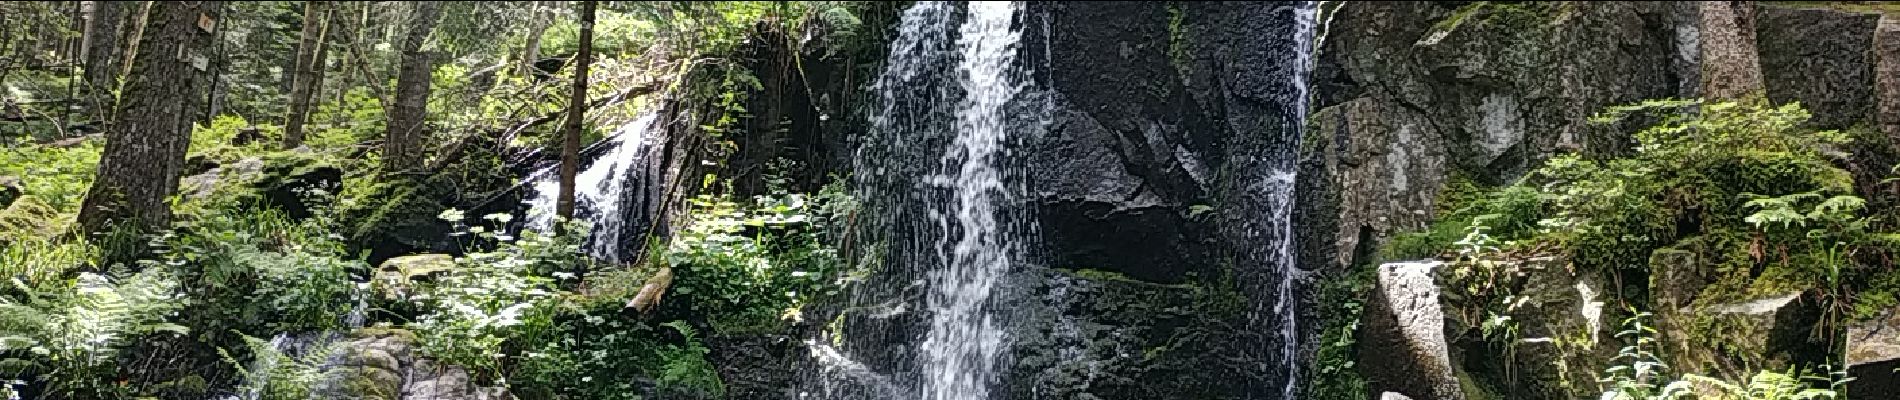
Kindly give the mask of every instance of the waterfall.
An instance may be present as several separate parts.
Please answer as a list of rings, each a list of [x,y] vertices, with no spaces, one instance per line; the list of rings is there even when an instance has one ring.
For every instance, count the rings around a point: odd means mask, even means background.
[[[940,173],[929,178],[929,183],[949,189],[951,200],[931,210],[942,233],[937,250],[945,264],[928,274],[929,290],[926,303],[932,317],[922,347],[923,398],[927,400],[972,400],[985,398],[1004,345],[1003,329],[990,309],[993,292],[1016,261],[1012,241],[1002,224],[1027,222],[1006,220],[1000,203],[1012,197],[1013,190],[1004,183],[1005,144],[1009,129],[1006,107],[1022,88],[1011,73],[1021,32],[1012,23],[1020,5],[1013,2],[970,2],[957,44],[962,57],[958,65],[961,88],[965,94],[955,113],[955,137],[940,161]]]
[[[1023,262],[1034,223],[1022,206],[1024,170],[1010,149],[1037,125],[1020,117],[1044,112],[1024,103],[1027,75],[1019,59],[1023,4],[1012,2],[955,2],[925,1],[904,10],[883,71],[873,87],[878,102],[870,117],[872,128],[858,145],[853,186],[870,215],[861,230],[865,243],[881,243],[871,256],[884,270],[855,288],[845,327],[851,332],[839,347],[813,344],[814,359],[824,372],[804,395],[830,399],[987,400],[1006,362],[1007,324],[999,297]],[[863,354],[850,354],[854,344],[862,345]]]
[[[1297,167],[1300,141],[1302,137],[1311,96],[1308,76],[1313,68],[1318,8],[1317,2],[1308,1],[1299,3],[1292,11],[1291,54],[1290,65],[1285,65],[1287,84],[1276,102],[1284,106],[1286,119],[1280,131],[1281,137],[1271,140],[1265,155],[1267,162],[1262,187],[1266,201],[1266,222],[1269,268],[1278,281],[1274,289],[1272,312],[1280,342],[1273,358],[1280,362],[1277,371],[1284,382],[1279,389],[1282,399],[1296,399],[1301,374],[1299,309],[1300,299],[1295,289],[1304,273],[1297,265],[1293,216],[1296,198]]]
[[[628,191],[636,188],[628,183],[640,175],[634,172],[640,168],[648,139],[657,119],[657,113],[649,111],[617,128],[605,141],[607,149],[603,155],[576,173],[575,181],[576,219],[588,220],[591,230],[584,246],[591,256],[611,262],[623,261],[625,247],[621,241],[629,227],[622,208]],[[537,171],[527,178],[534,183],[535,197],[528,200],[527,227],[545,232],[553,228],[559,185],[558,177],[559,165],[555,164]]]

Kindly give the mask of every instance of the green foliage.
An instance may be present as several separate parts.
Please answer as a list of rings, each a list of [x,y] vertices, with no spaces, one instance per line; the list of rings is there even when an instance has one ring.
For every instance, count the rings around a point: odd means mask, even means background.
[[[386,111],[381,102],[368,88],[354,87],[343,92],[342,102],[322,102],[315,105],[310,120],[313,124],[321,122],[323,125],[307,125],[306,145],[312,148],[323,149],[337,149],[363,142],[381,138],[386,130]],[[371,165],[376,164],[372,160],[364,163]]]
[[[1853,181],[1847,172],[1827,162],[1822,149],[1845,143],[1847,136],[1833,131],[1813,132],[1800,128],[1808,115],[1795,104],[1773,108],[1731,103],[1704,104],[1698,101],[1660,100],[1613,108],[1594,119],[1605,124],[1637,115],[1660,114],[1661,122],[1636,134],[1636,154],[1625,159],[1597,160],[1560,154],[1515,184],[1483,195],[1447,215],[1425,232],[1401,235],[1384,248],[1385,259],[1417,257],[1444,250],[1471,225],[1484,225],[1507,249],[1559,250],[1577,264],[1596,267],[1634,268],[1652,252],[1702,232],[1760,230],[1777,242],[1835,241],[1864,244],[1871,238],[1859,216],[1865,201],[1853,196]],[[1454,189],[1447,193],[1470,193],[1470,189]]]
[[[1766,370],[1758,371],[1745,383],[1733,383],[1698,374],[1684,374],[1678,379],[1670,380],[1665,374],[1668,369],[1656,355],[1656,330],[1644,322],[1651,314],[1632,310],[1633,316],[1624,321],[1625,329],[1616,335],[1630,343],[1620,350],[1616,359],[1621,362],[1605,371],[1603,400],[1829,400],[1843,398],[1840,388],[1850,380],[1843,371],[1823,376],[1802,375],[1792,370],[1781,372]]]
[[[276,148],[280,144],[276,139],[282,136],[281,126],[271,125],[258,125],[240,116],[232,115],[225,115],[214,118],[210,126],[195,125],[191,136],[190,155],[202,157],[207,161],[221,164],[235,161],[247,156],[268,152]],[[258,136],[255,141],[241,145],[234,143],[240,132],[249,129],[256,129]]]
[[[716,397],[724,397],[724,388],[714,368],[705,358],[711,352],[701,344],[695,330],[683,321],[673,321],[662,325],[676,331],[683,339],[683,344],[662,346],[658,352],[662,367],[656,375],[656,382],[663,387],[676,387]]]
[[[1452,249],[1475,228],[1481,227],[1486,234],[1507,245],[1530,238],[1538,233],[1537,223],[1545,208],[1545,194],[1536,188],[1518,185],[1489,190],[1473,186],[1459,191],[1446,191],[1438,204],[1463,204],[1440,215],[1439,222],[1432,224],[1426,231],[1397,234],[1381,248],[1376,260],[1391,261],[1437,257]],[[1475,197],[1461,201],[1452,201],[1458,197]]]
[[[0,372],[12,376],[38,376],[47,386],[46,393],[69,398],[114,398],[124,396],[127,389],[102,378],[116,375],[118,351],[131,341],[155,332],[186,333],[187,328],[166,321],[185,304],[174,299],[179,287],[179,281],[166,270],[153,268],[117,280],[96,273],[81,273],[75,278],[44,287],[30,287],[18,280],[13,281],[11,289],[25,295],[0,298],[0,348],[6,355],[0,362]]]
[[[306,349],[301,356],[288,355],[276,348],[270,341],[243,335],[244,344],[251,355],[252,363],[241,362],[220,349],[226,361],[234,365],[247,380],[237,388],[239,392],[255,394],[257,400],[300,400],[313,398],[313,389],[325,378],[321,368],[328,360],[337,346],[333,343],[327,348]],[[250,368],[263,368],[260,370],[250,370]]]
[[[1508,311],[1524,298],[1496,291],[1485,264],[1547,255],[1568,262],[1581,271],[1646,282],[1650,255],[1658,249],[1671,248],[1693,252],[1703,274],[1715,281],[1695,295],[1696,307],[1802,290],[1819,294],[1825,311],[1818,332],[1838,328],[1849,317],[1869,313],[1869,304],[1892,305],[1900,284],[1881,264],[1893,247],[1892,234],[1879,231],[1880,223],[1868,215],[1867,201],[1856,196],[1854,177],[1829,161],[1827,153],[1850,140],[1846,134],[1802,128],[1808,115],[1796,105],[1773,107],[1738,103],[1662,100],[1613,108],[1594,119],[1607,124],[1643,114],[1660,122],[1637,133],[1635,153],[1611,160],[1560,154],[1509,187],[1488,189],[1458,182],[1440,194],[1440,220],[1425,231],[1398,235],[1381,248],[1380,260],[1438,257],[1457,260],[1450,274],[1455,289],[1446,293],[1467,304],[1482,304],[1483,314],[1458,316],[1490,337],[1509,338],[1516,326]],[[1666,382],[1653,333],[1641,314],[1629,321],[1620,367],[1605,372],[1604,390],[1626,399],[1674,398],[1700,377]],[[1624,304],[1646,304],[1646,283],[1635,283],[1633,293],[1618,291]],[[1757,378],[1768,383],[1793,374],[1761,373]],[[1677,366],[1693,370],[1703,366]]]
[[[660,36],[659,23],[640,14],[613,9],[609,6],[597,10],[593,46],[594,54],[607,57],[644,53],[652,40]],[[542,56],[573,54],[578,51],[578,23],[571,15],[561,15],[544,33],[541,45]]]
[[[685,297],[699,315],[708,315],[715,334],[776,331],[781,327],[779,320],[800,318],[800,307],[814,298],[839,294],[848,271],[828,240],[823,224],[837,223],[855,207],[840,185],[835,185],[821,195],[786,194],[755,197],[749,205],[706,194],[692,200],[691,223],[676,233],[664,252],[665,262],[679,272],[674,292]]]
[[[470,253],[456,259],[457,267],[428,286],[414,299],[423,303],[424,313],[411,327],[416,331],[423,353],[438,360],[467,367],[477,374],[498,376],[506,356],[503,345],[512,340],[530,344],[547,339],[554,330],[554,316],[564,291],[558,286],[554,272],[571,269],[567,264],[577,262],[578,245],[569,239],[526,232],[519,239],[500,234],[481,226],[465,226],[460,211],[450,210],[440,214],[444,220],[458,225],[461,234],[468,234],[499,243],[494,250]],[[484,218],[497,223],[505,223],[508,219],[504,213]]]
[[[1606,369],[1602,383],[1605,387],[1605,399],[1630,400],[1665,399],[1678,397],[1688,389],[1680,385],[1662,383],[1667,367],[1657,354],[1656,330],[1645,322],[1652,315],[1632,310],[1633,315],[1622,322],[1625,329],[1615,336],[1630,343],[1621,349],[1614,360],[1620,362]]]
[[[1365,306],[1362,301],[1372,295],[1373,281],[1373,270],[1369,268],[1355,268],[1340,277],[1319,281],[1319,299],[1315,302],[1320,308],[1317,312],[1321,316],[1318,347],[1313,356],[1306,381],[1311,383],[1305,387],[1307,391],[1301,398],[1317,400],[1361,400],[1368,393],[1369,381],[1358,372],[1357,336]]]
[[[28,202],[27,198],[60,214],[76,213],[95,175],[103,145],[103,140],[89,139],[68,147],[45,145],[28,145],[0,147],[0,176],[17,178],[25,196],[15,202]]]

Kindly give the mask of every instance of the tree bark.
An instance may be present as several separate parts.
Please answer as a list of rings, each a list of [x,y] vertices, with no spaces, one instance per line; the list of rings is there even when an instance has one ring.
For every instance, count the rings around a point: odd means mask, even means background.
[[[400,69],[398,73],[395,103],[388,114],[387,137],[384,144],[383,164],[385,172],[400,172],[420,166],[425,157],[421,144],[427,133],[424,125],[427,101],[430,93],[431,76],[434,65],[432,53],[423,50],[423,46],[441,15],[440,3],[431,1],[412,2],[415,8],[414,19],[402,45]]]
[[[298,50],[295,62],[295,73],[290,93],[289,108],[285,115],[282,147],[290,150],[303,145],[304,128],[317,84],[318,74],[321,67],[329,22],[328,17],[328,4],[323,1],[306,1]]]
[[[362,3],[343,3],[353,5],[359,8],[353,10],[339,11],[339,13],[355,13],[355,16],[340,15],[338,21],[353,21],[338,32],[346,32],[348,37],[341,42],[346,51],[339,60],[338,66],[340,75],[338,85],[334,92],[336,104],[345,104],[349,93],[357,83],[352,67],[363,51],[363,40],[369,25],[369,11],[368,2]],[[366,76],[362,78],[368,83],[367,88],[379,94],[382,84]],[[337,113],[332,116],[332,124],[343,123],[344,113]],[[379,107],[387,103],[379,101]]]
[[[533,18],[519,67],[519,75],[525,79],[532,79],[536,71],[535,63],[540,57],[541,40],[549,23],[538,15],[543,4],[539,1],[531,2],[537,15]]]
[[[581,2],[578,50],[575,61],[573,84],[568,117],[565,124],[557,206],[557,216],[562,220],[573,219],[575,206],[575,182],[580,156],[581,131],[584,125],[584,118],[588,105],[587,91],[590,65],[596,2],[591,0]]]
[[[101,232],[117,224],[133,224],[145,231],[157,231],[169,226],[171,214],[167,200],[176,192],[191,133],[193,111],[201,98],[197,92],[204,72],[194,66],[194,58],[203,57],[214,36],[199,29],[200,16],[215,17],[220,4],[216,1],[162,2],[151,6],[141,52],[126,77],[122,107],[109,131],[95,180],[83,202],[78,219],[80,227],[87,233]]]
[[[92,15],[87,25],[87,53],[84,79],[95,98],[102,98],[117,88],[119,47],[122,23],[126,10],[132,3],[114,1],[94,1]],[[100,104],[102,108],[110,104]]]
[[[123,25],[125,32],[120,36],[125,43],[124,51],[120,54],[121,60],[119,67],[118,75],[122,77],[130,74],[134,66],[134,62],[143,39],[153,6],[155,2],[151,1],[138,2],[138,10],[132,17],[132,23]]]

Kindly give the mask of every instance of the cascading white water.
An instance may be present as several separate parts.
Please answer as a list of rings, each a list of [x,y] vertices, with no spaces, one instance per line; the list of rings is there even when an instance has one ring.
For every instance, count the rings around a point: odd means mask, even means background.
[[[584,218],[591,223],[591,232],[585,246],[590,255],[611,262],[622,261],[620,245],[627,220],[620,215],[625,192],[630,188],[627,182],[637,174],[628,172],[638,167],[647,139],[657,117],[657,113],[645,112],[635,119],[622,125],[606,140],[609,147],[605,154],[578,172],[575,179],[576,218]],[[533,182],[536,196],[529,200],[528,227],[545,232],[553,227],[558,191],[558,165],[545,168],[530,175],[529,180]]]
[[[1021,5],[1014,2],[971,2],[959,31],[959,81],[965,95],[956,109],[954,137],[942,158],[938,175],[930,177],[929,183],[950,189],[950,203],[935,205],[931,213],[944,234],[936,248],[945,264],[928,273],[929,292],[925,303],[932,316],[922,347],[922,398],[929,400],[966,400],[985,399],[1004,345],[1004,332],[990,309],[993,292],[1016,261],[1016,243],[1011,243],[1003,224],[1025,222],[1000,220],[1004,201],[1013,193],[1005,182],[1004,162],[1009,126],[1005,107],[1023,89],[1013,73],[1021,31],[1012,23]]]
[[[1276,290],[1273,312],[1278,321],[1280,340],[1279,356],[1280,366],[1285,382],[1281,389],[1283,399],[1296,399],[1300,369],[1298,346],[1300,341],[1297,292],[1293,290],[1303,273],[1296,264],[1293,216],[1297,176],[1298,140],[1302,136],[1310,97],[1308,75],[1312,69],[1318,7],[1316,2],[1303,2],[1293,10],[1292,67],[1287,98],[1281,99],[1290,111],[1283,132],[1286,139],[1269,151],[1270,162],[1264,183],[1269,210],[1267,227],[1271,232],[1270,251],[1276,273],[1280,280]]]

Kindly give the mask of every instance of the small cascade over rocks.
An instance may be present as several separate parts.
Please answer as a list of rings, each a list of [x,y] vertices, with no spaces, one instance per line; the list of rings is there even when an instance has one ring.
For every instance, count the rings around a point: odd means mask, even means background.
[[[576,219],[587,221],[592,228],[583,248],[592,256],[610,262],[627,261],[627,247],[624,241],[630,231],[645,228],[627,214],[633,211],[628,205],[629,191],[640,189],[642,184],[651,185],[640,181],[646,149],[657,128],[658,112],[647,111],[616,129],[605,141],[607,148],[603,155],[578,171],[575,178]],[[559,185],[559,167],[556,163],[531,174],[527,179],[533,183],[535,196],[527,200],[528,212],[527,227],[546,232],[553,228]]]
[[[273,371],[279,368],[279,363],[286,360],[309,360],[313,358],[323,358],[325,364],[333,364],[339,356],[336,350],[350,332],[365,326],[369,306],[367,284],[354,284],[350,296],[353,300],[351,309],[340,318],[341,330],[291,333],[287,332],[275,334],[266,344],[269,353],[254,355],[254,360],[244,367],[245,375],[238,394],[224,398],[224,400],[259,400],[263,399]]]

